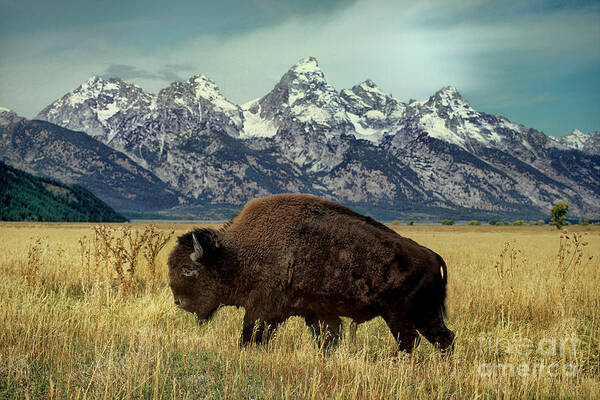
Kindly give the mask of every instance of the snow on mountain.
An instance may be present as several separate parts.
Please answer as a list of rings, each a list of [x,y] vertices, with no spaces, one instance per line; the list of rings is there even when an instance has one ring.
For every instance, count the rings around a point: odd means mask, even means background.
[[[571,133],[558,138],[554,137],[550,137],[551,140],[550,145],[558,148],[579,150],[591,154],[600,154],[600,132],[597,131],[593,132],[585,133],[575,128]]]
[[[512,122],[502,116],[479,112],[452,86],[444,87],[427,99],[405,103],[384,92],[371,79],[338,92],[328,83],[316,59],[309,56],[292,66],[268,94],[239,106],[227,101],[213,81],[199,74],[184,82],[175,82],[155,95],[143,92],[139,87],[114,79],[93,78],[44,109],[37,117],[73,129],[85,131],[116,149],[123,151],[187,198],[201,202],[239,204],[257,196],[288,191],[307,192],[354,204],[374,204],[389,209],[421,210],[429,208],[448,210],[477,210],[488,213],[536,214],[559,199],[569,200],[575,212],[600,214],[600,180],[598,176],[598,133],[586,134],[577,132],[560,139],[549,138],[541,132]],[[584,152],[567,153],[564,149],[578,149]]]
[[[240,108],[227,100],[212,81],[202,75],[197,75],[184,82],[175,82],[155,95],[144,91],[137,85],[127,83],[115,78],[106,79],[94,76],[73,91],[54,102],[39,113],[36,119],[45,120],[73,130],[82,130],[106,143],[117,142],[119,147],[124,148],[128,147],[131,132],[142,132],[143,136],[158,140],[172,140],[175,134],[182,129],[190,129],[203,125],[209,129],[221,129],[236,136],[242,125],[242,114]]]
[[[568,148],[576,149],[581,151],[585,146],[585,144],[590,137],[590,134],[586,134],[576,129],[569,134],[562,137],[557,140]]]
[[[98,138],[106,143],[110,142],[115,135],[124,128],[135,126],[141,119],[155,108],[156,104],[152,95],[144,91],[137,85],[128,83],[116,78],[105,79],[98,76],[93,76],[76,89],[57,100],[43,110],[37,115],[35,119],[45,120],[73,130],[83,131]],[[127,126],[122,126],[125,120]]]
[[[371,80],[367,80],[355,86],[351,89],[345,89],[340,92],[340,96],[343,102],[350,120],[354,128],[354,135],[358,138],[369,140],[374,143],[378,143],[383,136],[393,134],[402,118],[404,118],[406,110],[406,105],[390,95],[385,93]]]
[[[167,88],[160,91],[157,97],[158,109],[153,119],[161,118],[165,113],[176,112],[180,110],[185,110],[192,123],[187,128],[196,127],[201,124],[210,129],[221,129],[233,136],[237,136],[242,124],[243,117],[240,107],[232,103],[223,96],[215,83],[203,75],[197,75],[184,82],[175,82]]]
[[[425,133],[429,136],[457,145],[469,151],[479,147],[486,147],[499,148],[505,150],[513,148],[515,135],[522,139],[520,134],[525,128],[517,124],[512,123],[504,117],[497,115],[491,115],[476,111],[462,96],[455,87],[449,86],[441,89],[426,101],[420,102],[413,102],[407,105],[406,116],[404,120],[404,127],[416,132]],[[520,146],[532,147],[526,140],[521,140]]]
[[[258,98],[257,99],[242,105],[244,121],[243,126],[243,130],[241,131],[239,136],[244,139],[256,137],[272,137],[276,135],[278,128],[277,124],[273,120],[261,118],[261,114],[262,108]]]
[[[311,131],[319,131],[323,134],[330,135],[344,133],[354,128],[335,89],[326,82],[325,77],[315,58],[309,57],[299,61],[287,71],[272,91],[258,100],[247,105],[243,113],[249,122],[244,127],[243,137],[262,136],[274,136],[274,127],[278,130]],[[262,134],[256,134],[257,126],[266,128],[266,132]]]

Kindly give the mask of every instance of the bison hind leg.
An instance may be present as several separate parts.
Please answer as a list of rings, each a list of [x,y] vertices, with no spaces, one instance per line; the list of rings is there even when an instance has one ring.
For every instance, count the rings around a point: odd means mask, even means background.
[[[334,348],[338,345],[342,331],[342,320],[336,316],[334,317],[323,318],[309,317],[305,317],[305,321],[317,343],[319,348],[327,350]]]
[[[429,341],[443,351],[451,352],[453,348],[455,334],[451,330],[446,327],[441,314],[424,322],[420,322],[417,327],[418,331]]]

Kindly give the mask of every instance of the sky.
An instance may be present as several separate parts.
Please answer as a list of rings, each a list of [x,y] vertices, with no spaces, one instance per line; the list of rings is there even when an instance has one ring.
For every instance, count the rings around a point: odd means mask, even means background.
[[[600,1],[425,0],[417,1],[270,0],[170,1],[138,0],[78,0],[0,0],[0,105],[31,119],[43,108],[94,75],[118,77],[154,93],[176,80],[185,80],[200,72],[215,81],[225,96],[239,104],[265,95],[294,63],[307,56],[315,56],[329,83],[338,90],[350,87],[370,78],[384,91],[403,101],[426,99],[442,87],[452,85],[479,111],[503,115],[511,120],[558,137],[577,129],[586,132],[600,130]]]

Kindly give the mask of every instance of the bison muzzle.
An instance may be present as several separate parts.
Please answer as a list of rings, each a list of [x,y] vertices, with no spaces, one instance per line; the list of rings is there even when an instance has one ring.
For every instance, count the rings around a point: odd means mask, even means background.
[[[229,222],[221,230],[197,229],[180,237],[168,260],[170,283],[176,305],[203,320],[210,318],[219,307],[225,305],[242,306],[245,310],[241,344],[266,342],[276,327],[291,316],[302,316],[318,340],[328,346],[337,343],[341,333],[341,315],[360,323],[381,315],[402,350],[410,352],[417,341],[419,332],[428,340],[443,349],[452,347],[454,335],[444,324],[447,272],[446,265],[439,255],[409,239],[402,237],[384,225],[334,202],[307,195],[285,194],[271,196],[251,201]]]

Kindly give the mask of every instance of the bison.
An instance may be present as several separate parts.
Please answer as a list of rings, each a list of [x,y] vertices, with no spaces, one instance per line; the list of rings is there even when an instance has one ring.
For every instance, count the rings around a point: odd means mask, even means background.
[[[441,349],[449,349],[455,336],[444,324],[447,271],[445,261],[433,251],[399,235],[384,225],[334,202],[308,195],[294,194],[281,194],[249,201],[242,210],[219,230],[197,229],[180,237],[168,260],[170,285],[177,306],[196,315],[200,321],[209,319],[220,306],[229,305],[242,306],[245,310],[241,344],[266,342],[275,328],[290,316],[302,316],[315,336],[327,346],[336,344],[340,336],[342,323],[340,316],[350,317],[357,324],[381,315],[398,343],[400,350],[411,352],[418,338],[418,332]]]

